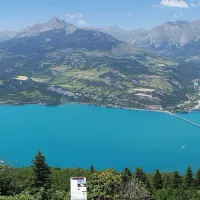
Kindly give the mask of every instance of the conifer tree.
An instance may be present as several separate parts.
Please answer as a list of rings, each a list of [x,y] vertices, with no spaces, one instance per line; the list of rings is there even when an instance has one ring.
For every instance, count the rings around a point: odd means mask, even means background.
[[[123,183],[126,183],[131,179],[132,175],[132,174],[129,168],[126,167],[124,170],[124,172],[122,174],[122,179]]]
[[[156,190],[158,189],[162,189],[163,187],[163,182],[162,177],[158,169],[157,169],[155,174],[153,178],[153,185]]]
[[[95,166],[91,165],[90,170],[91,173],[94,173],[95,171],[94,167]]]
[[[175,171],[173,175],[172,181],[174,189],[175,188],[176,188],[180,187],[182,183],[182,179],[178,172],[179,171]]]
[[[185,185],[188,189],[188,187],[192,187],[193,185],[193,173],[191,167],[189,166],[186,171],[185,178]]]
[[[166,190],[167,189],[171,187],[171,182],[170,177],[167,173],[164,177],[163,182],[163,186]]]
[[[145,173],[142,168],[136,168],[136,170],[134,174],[135,178],[144,184],[149,191],[151,192],[152,190],[151,185]]]
[[[32,161],[33,165],[32,167],[34,172],[34,183],[35,187],[39,188],[40,187],[45,187],[43,188],[48,189],[51,185],[51,173],[50,168],[45,161],[45,155],[44,157],[40,151],[37,152],[39,153],[35,156],[35,160]]]
[[[137,178],[137,179],[145,184],[147,180],[147,177],[142,168],[136,168],[135,174],[135,178]]]
[[[195,177],[195,185],[196,189],[198,189],[199,191],[200,187],[200,169],[199,169],[196,174]]]

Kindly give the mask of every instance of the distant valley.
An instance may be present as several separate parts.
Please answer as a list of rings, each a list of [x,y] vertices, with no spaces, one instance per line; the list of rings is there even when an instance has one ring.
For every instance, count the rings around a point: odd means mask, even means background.
[[[108,107],[118,107],[152,109],[165,109],[173,111],[186,111],[200,108],[200,92],[199,88],[200,80],[200,37],[200,21],[192,22],[181,21],[173,22],[167,22],[150,30],[141,29],[134,31],[124,31],[117,27],[97,28],[80,28],[63,20],[55,18],[46,23],[34,25],[16,33],[7,31],[0,32],[0,104],[16,104],[39,103],[49,105],[58,105],[67,102],[76,102],[107,106]]]

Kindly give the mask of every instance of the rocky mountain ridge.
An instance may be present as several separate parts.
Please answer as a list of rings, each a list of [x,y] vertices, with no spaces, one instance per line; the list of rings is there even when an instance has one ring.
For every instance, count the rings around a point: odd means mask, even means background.
[[[162,53],[166,53],[170,55],[180,55],[187,54],[187,53],[192,55],[195,53],[193,49],[194,47],[198,45],[195,44],[198,43],[200,36],[200,20],[196,20],[198,21],[185,21],[167,22],[158,26],[157,26],[150,30],[149,34],[141,39],[137,40],[133,39],[129,41],[131,45],[133,45],[153,51],[159,52]],[[200,50],[200,46],[199,49],[197,50]]]
[[[108,34],[106,38],[111,37],[115,38],[120,41],[127,42],[133,46],[142,48],[158,53],[162,53],[166,54],[170,56],[199,56],[200,49],[199,45],[200,35],[200,20],[194,21],[184,21],[166,22],[155,27],[150,30],[142,29],[134,30],[126,31],[128,30],[123,30],[116,26],[111,27],[99,28],[92,27],[86,28],[80,28],[55,17],[46,23],[36,24],[31,27],[27,27],[21,31],[17,32],[13,32],[7,31],[0,32],[0,41],[9,40],[15,38],[21,38],[31,36],[36,36],[44,32],[55,30],[64,30],[66,35],[72,34],[76,31],[82,32],[87,31],[96,31],[96,33],[100,34],[100,32]]]
[[[46,23],[38,24],[36,24],[31,27],[27,27],[21,31],[19,31],[16,35],[17,38],[20,38],[28,36],[35,36],[39,34],[40,33],[47,31],[58,29],[65,29],[67,34],[68,34],[72,33],[79,28],[69,23],[67,23],[63,20],[57,19],[59,18],[54,17],[54,18]]]

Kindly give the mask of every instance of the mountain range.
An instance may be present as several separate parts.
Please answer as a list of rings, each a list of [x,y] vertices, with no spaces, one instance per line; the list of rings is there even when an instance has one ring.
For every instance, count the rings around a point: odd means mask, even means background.
[[[192,55],[198,53],[197,51],[196,53],[196,47],[199,42],[200,38],[200,21],[190,21],[192,22],[184,21],[177,21],[175,22],[167,22],[151,29],[148,35],[138,40],[133,39],[129,41],[133,45],[135,45],[152,51],[168,53],[170,55],[174,55],[172,54],[184,56],[183,55],[183,51],[185,56],[186,54]],[[200,49],[199,47],[198,52]]]
[[[109,27],[100,29],[94,28],[81,28],[56,18],[54,18],[48,22],[28,27],[16,33],[5,31],[0,44],[0,93],[0,102],[13,104],[32,103],[58,104],[70,101],[95,104],[99,105],[127,107],[148,108],[148,106],[155,105],[173,110],[179,110],[188,109],[197,105],[200,95],[194,86],[200,84],[199,47],[199,22],[187,22],[183,21],[173,22],[167,22],[150,30],[141,29],[134,31],[124,31],[117,27]]]
[[[126,31],[121,29],[117,26],[101,28],[97,28],[93,27],[81,29],[74,25],[66,22],[57,18],[53,18],[53,19],[46,23],[41,24],[37,24],[31,27],[27,27],[21,31],[17,32],[6,31],[0,32],[0,41],[8,40],[14,38],[21,38],[27,36],[35,36],[40,33],[47,31],[58,29],[65,29],[66,34],[70,34],[77,30],[92,30],[108,34],[120,41],[126,42],[132,45],[152,51],[163,54],[171,56],[198,56],[200,49],[199,45],[200,43],[200,20],[194,21],[186,21],[166,22],[162,24],[152,28],[151,30],[142,29]]]
[[[147,30],[143,29],[126,31],[121,29],[117,27],[95,28],[93,29],[103,32],[105,32],[122,41],[125,41],[134,46],[140,47],[148,50],[160,53],[171,56],[195,56],[199,54],[200,50],[200,20],[195,21],[186,21],[166,22],[162,24],[152,28],[151,30]]]
[[[19,38],[29,36],[36,36],[40,33],[47,31],[58,29],[65,29],[66,33],[66,34],[70,34],[74,32],[74,31],[78,29],[79,28],[69,23],[67,23],[63,20],[61,20],[57,18],[53,18],[53,19],[49,21],[46,23],[39,24],[35,24],[35,25],[31,27],[27,27],[21,31],[17,32],[16,37]]]

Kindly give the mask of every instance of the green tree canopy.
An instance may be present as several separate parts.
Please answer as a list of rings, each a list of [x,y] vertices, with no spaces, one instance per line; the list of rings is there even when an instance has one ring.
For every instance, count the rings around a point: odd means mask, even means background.
[[[122,173],[121,177],[122,175],[122,179],[123,183],[126,183],[131,179],[132,175],[132,174],[129,168],[126,167]]]
[[[182,178],[179,174],[178,171],[175,171],[173,174],[172,180],[173,188],[177,188],[181,186],[182,184]]]
[[[2,165],[2,167],[0,164],[0,195],[8,195],[10,191],[11,187],[11,180],[12,182],[11,175],[11,171],[10,167]]]
[[[188,187],[192,187],[193,185],[193,180],[194,182],[193,177],[193,173],[191,167],[189,166],[186,171],[185,178],[185,186]]]
[[[198,200],[200,199],[200,195],[198,191],[196,190],[185,190],[185,189],[181,187],[176,189],[159,190],[156,191],[155,199],[158,200]]]
[[[39,150],[38,153],[35,157],[35,160],[32,161],[33,165],[32,167],[34,172],[34,184],[36,187],[40,187],[49,188],[51,185],[51,173],[50,168],[46,162],[45,163],[45,158]]]
[[[155,174],[153,178],[153,185],[155,189],[162,189],[163,187],[163,182],[162,177],[158,169],[157,169]]]
[[[99,174],[94,173],[88,182],[88,199],[91,200],[121,200],[119,195],[120,191],[120,188],[122,183],[121,176],[118,174],[113,170],[106,170]]]
[[[152,190],[151,185],[145,173],[142,168],[136,168],[134,175],[135,178],[144,184],[149,191],[151,191]]]
[[[171,187],[171,180],[169,175],[167,174],[165,174],[163,178],[163,187],[166,189],[170,187]]]
[[[197,174],[196,172],[194,183],[195,181],[195,187],[198,189],[200,189],[200,169],[198,169]]]
[[[135,178],[142,182],[142,183],[146,184],[147,178],[146,174],[145,173],[142,168],[136,168],[136,170],[134,174]]]
[[[95,171],[94,167],[95,166],[91,165],[90,170],[91,173],[94,173]]]

